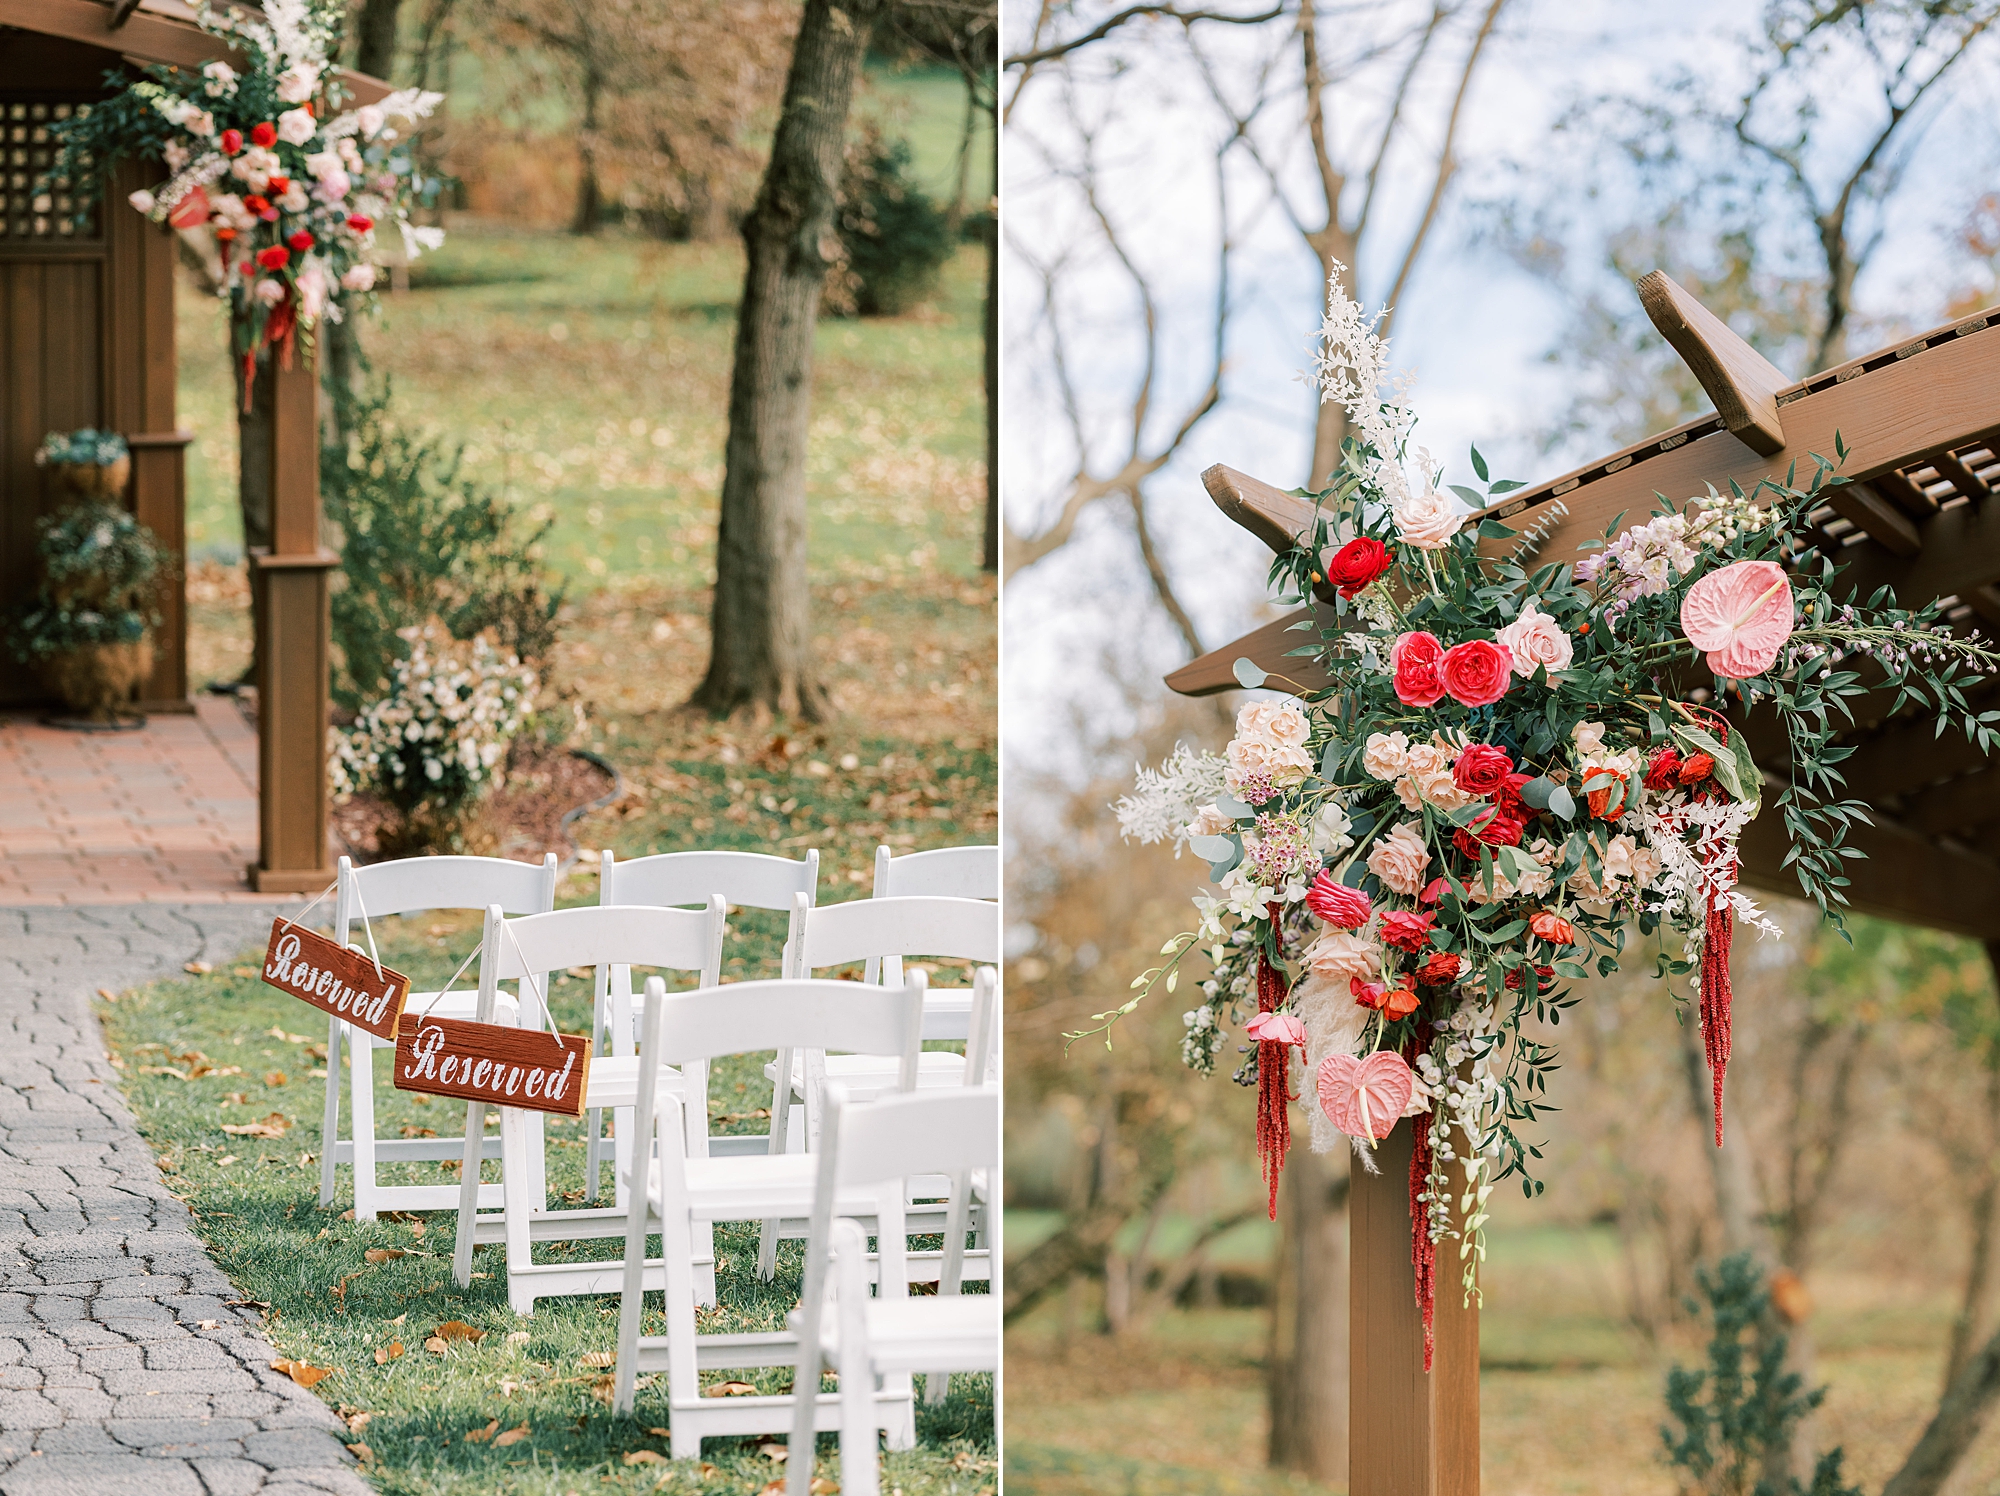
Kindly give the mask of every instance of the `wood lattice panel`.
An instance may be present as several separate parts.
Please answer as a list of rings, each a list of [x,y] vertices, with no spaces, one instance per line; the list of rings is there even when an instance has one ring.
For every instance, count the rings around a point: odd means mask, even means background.
[[[5,166],[4,196],[0,196],[0,243],[98,239],[100,232],[100,216],[95,203],[73,197],[67,180],[43,181],[56,156],[58,146],[48,126],[88,111],[88,104],[77,101],[18,100],[0,101],[0,128],[4,133]]]

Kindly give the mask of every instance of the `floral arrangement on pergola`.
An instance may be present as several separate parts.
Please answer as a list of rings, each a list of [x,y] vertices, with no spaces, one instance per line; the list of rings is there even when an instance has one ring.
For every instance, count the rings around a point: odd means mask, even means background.
[[[1235,1079],[1258,1090],[1257,1137],[1275,1219],[1278,1179],[1289,1144],[1290,1056],[1302,1050],[1314,1149],[1351,1144],[1363,1169],[1401,1117],[1415,1118],[1408,1172],[1414,1275],[1430,1366],[1436,1249],[1456,1239],[1465,1298],[1476,1298],[1490,1190],[1512,1175],[1533,1195],[1535,1144],[1516,1129],[1535,1120],[1549,1091],[1554,1052],[1524,1028],[1577,1002],[1568,985],[1647,953],[1662,976],[1689,979],[1713,1076],[1716,1144],[1723,1144],[1723,1085],[1730,1047],[1729,951],[1735,924],[1777,933],[1739,882],[1742,831],[1765,810],[1767,787],[1739,721],[1760,708],[1775,715],[1792,771],[1770,798],[1790,840],[1797,887],[1838,920],[1848,826],[1867,812],[1843,794],[1838,734],[1861,697],[1884,691],[1985,751],[2000,739],[2000,714],[1968,704],[1969,684],[2000,669],[2000,653],[1976,631],[1956,630],[1935,601],[1905,609],[1887,595],[1851,599],[1831,556],[1813,556],[1810,518],[1843,483],[1844,440],[1800,475],[1657,500],[1643,524],[1608,529],[1578,562],[1540,560],[1555,511],[1522,528],[1488,516],[1519,483],[1445,491],[1436,461],[1414,444],[1408,380],[1391,380],[1386,345],[1344,290],[1335,264],[1315,374],[1323,398],[1343,405],[1351,426],[1340,469],[1272,565],[1271,580],[1290,604],[1329,588],[1330,606],[1285,655],[1317,666],[1311,685],[1243,658],[1231,668],[1242,686],[1285,686],[1297,694],[1246,703],[1223,755],[1181,750],[1116,807],[1126,835],[1187,848],[1210,863],[1214,891],[1196,895],[1197,925],[1170,940],[1126,1004],[1096,1018],[1105,1029],[1159,988],[1173,990],[1190,955],[1207,958],[1199,1003],[1184,1015],[1186,1063],[1209,1073],[1233,1031],[1246,1041]]]

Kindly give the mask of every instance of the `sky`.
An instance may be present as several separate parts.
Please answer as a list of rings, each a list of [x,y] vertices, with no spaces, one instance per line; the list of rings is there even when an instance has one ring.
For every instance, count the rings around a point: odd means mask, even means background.
[[[1087,149],[1096,162],[1095,197],[1152,291],[1159,335],[1151,425],[1174,425],[1211,368],[1219,222],[1214,151],[1223,120],[1175,27],[1132,25],[1060,74],[1030,80],[1003,136],[1003,501],[1015,530],[1032,535],[1053,516],[1076,460],[1043,308],[1052,295],[1065,336],[1066,369],[1099,472],[1117,467],[1143,360],[1142,309],[1129,279],[1103,247],[1071,175]],[[1742,29],[1758,12],[1739,3],[1515,0],[1466,101],[1459,137],[1457,184],[1396,313],[1391,363],[1416,375],[1417,440],[1447,462],[1446,482],[1472,482],[1466,451],[1476,442],[1498,475],[1539,482],[1617,444],[1603,428],[1545,449],[1586,370],[1561,349],[1576,291],[1595,271],[1581,253],[1555,278],[1529,273],[1495,239],[1501,206],[1526,185],[1596,232],[1631,221],[1632,199],[1586,191],[1609,141],[1552,126],[1590,92],[1650,93],[1677,66],[1723,82],[1747,76]],[[1228,219],[1234,244],[1223,401],[1147,487],[1148,517],[1167,568],[1207,647],[1217,647],[1271,613],[1262,587],[1270,553],[1214,510],[1198,482],[1201,469],[1219,461],[1288,488],[1305,480],[1315,392],[1298,381],[1319,316],[1324,274],[1240,146],[1229,178]],[[1105,752],[1146,720],[1159,674],[1184,662],[1187,647],[1150,595],[1124,499],[1097,504],[1066,548],[1008,577],[1003,615],[1004,724],[1010,836],[1052,833],[1050,784],[1076,785],[1106,767]],[[1944,298],[1970,274],[1949,240],[1999,160],[2000,36],[1956,72],[1949,102],[1926,121],[1857,299],[1863,312],[1912,328],[1942,321]],[[1256,126],[1266,159],[1305,202],[1309,161],[1299,117],[1297,50],[1273,27],[1204,26],[1198,34],[1222,90],[1243,100],[1262,66],[1289,85]],[[1375,214],[1387,229],[1358,268],[1361,301],[1378,306],[1426,194],[1450,77],[1441,72],[1416,91],[1414,144],[1384,172]],[[1349,54],[1413,17],[1417,5],[1321,3],[1321,33]],[[1328,94],[1336,140],[1373,132],[1390,73],[1376,63]],[[1866,107],[1827,112],[1818,142],[1829,161],[1871,124]],[[1031,6],[1003,10],[1007,51],[1024,46]],[[1445,61],[1463,55],[1467,26],[1442,45]],[[1702,169],[1703,140],[1673,140]],[[1078,5],[1092,20],[1111,7]]]

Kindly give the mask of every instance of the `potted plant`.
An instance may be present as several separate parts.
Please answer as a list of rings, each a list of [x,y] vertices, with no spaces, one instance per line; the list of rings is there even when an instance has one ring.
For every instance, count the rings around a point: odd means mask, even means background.
[[[113,432],[85,428],[71,433],[50,432],[35,456],[35,465],[52,469],[67,491],[77,498],[116,501],[122,497],[130,472],[130,453],[125,438]]]
[[[152,631],[160,621],[153,603],[166,558],[153,533],[117,504],[98,498],[80,500],[37,522],[40,581],[36,593],[16,612],[13,645],[18,659],[37,668],[46,686],[73,712],[95,724],[109,724],[153,667]]]

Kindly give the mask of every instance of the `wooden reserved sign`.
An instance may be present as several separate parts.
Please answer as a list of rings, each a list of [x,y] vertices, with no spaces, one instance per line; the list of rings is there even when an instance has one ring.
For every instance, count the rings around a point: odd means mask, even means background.
[[[410,986],[410,978],[386,966],[378,967],[370,958],[308,928],[279,919],[274,920],[261,980],[384,1040],[393,1040]]]
[[[581,1036],[553,1034],[533,1029],[404,1013],[396,1035],[394,1086],[399,1089],[578,1117],[582,1116],[592,1041]]]

